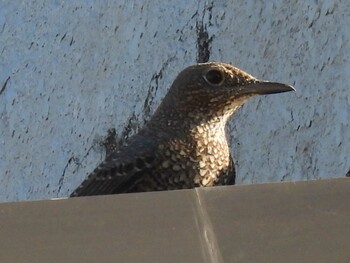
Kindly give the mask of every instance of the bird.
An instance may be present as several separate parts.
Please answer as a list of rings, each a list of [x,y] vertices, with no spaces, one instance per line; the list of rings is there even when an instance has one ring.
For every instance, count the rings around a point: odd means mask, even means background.
[[[291,86],[281,83],[260,80],[232,65],[218,62],[207,62],[191,65],[180,72],[154,114],[141,130],[133,136],[122,146],[106,157],[80,185],[71,193],[70,197],[156,191],[162,191],[235,184],[235,168],[227,140],[225,126],[232,115],[248,100],[258,95],[264,95],[287,92],[296,90]]]

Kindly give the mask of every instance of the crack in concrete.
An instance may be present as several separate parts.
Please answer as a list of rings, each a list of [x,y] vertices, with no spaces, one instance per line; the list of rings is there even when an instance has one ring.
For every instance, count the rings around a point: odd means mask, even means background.
[[[108,133],[104,140],[99,143],[99,144],[105,148],[106,156],[107,157],[115,151],[121,146],[125,144],[125,143],[131,136],[137,132],[140,127],[138,123],[138,119],[135,113],[133,113],[131,117],[129,119],[120,136],[117,136],[116,129],[114,128],[109,129],[107,132]]]
[[[113,153],[119,147],[124,144],[128,139],[140,129],[140,125],[137,117],[135,112],[133,112],[122,132],[120,136],[121,137],[117,136],[116,129],[114,128],[108,129],[107,135],[103,141],[98,143],[105,148],[106,157]],[[150,81],[147,95],[144,103],[143,110],[144,117],[143,118],[143,122],[146,123],[150,116],[151,110],[151,106],[153,102],[155,95],[158,90],[159,86],[159,81],[163,76],[163,72],[170,62],[175,59],[176,55],[175,55],[168,58],[163,64],[161,68],[158,72],[153,75]],[[152,85],[152,82],[155,82],[155,85]]]
[[[0,91],[0,95],[4,92],[7,86],[9,79],[10,81],[10,75],[5,81]]]
[[[76,166],[76,167],[73,171],[73,175],[81,166],[82,168],[82,164],[89,154],[90,152],[93,148],[93,146],[91,146],[87,151],[85,155],[83,156],[81,160],[79,160],[79,158],[74,156],[70,157],[67,162],[60,177],[58,184],[59,186],[57,192],[57,198],[61,191],[63,184],[65,178],[66,172],[69,166],[72,162],[73,161]]]
[[[68,167],[74,158],[73,156],[71,157],[70,157],[64,168],[59,180],[58,185],[59,186],[57,192],[57,196],[58,196],[60,192],[63,185],[63,181],[64,181],[66,171]]]
[[[100,144],[105,148],[106,156],[110,155],[111,153],[115,151],[118,146],[117,137],[115,128],[112,128],[107,130],[107,135],[103,141]]]
[[[196,23],[197,35],[197,63],[201,63],[208,62],[210,57],[211,43],[213,39],[213,36],[209,37],[209,34],[207,30],[207,24],[211,26],[212,11],[214,4],[212,1],[208,6],[204,9],[201,21],[197,21]],[[206,12],[207,10],[209,14],[209,15],[207,23],[204,23],[204,19]]]
[[[1,31],[0,29],[0,33],[3,33],[6,25],[6,21],[3,25]]]
[[[143,110],[144,117],[143,118],[144,123],[150,118],[151,114],[151,107],[153,104],[154,98],[159,88],[159,80],[162,79],[163,75],[163,71],[166,69],[170,62],[174,60],[176,56],[176,55],[169,57],[163,64],[161,68],[157,73],[153,74],[153,75],[150,81],[146,98],[144,103]],[[155,82],[155,85],[152,85],[152,82]]]
[[[136,112],[134,112],[131,117],[130,117],[126,126],[125,126],[120,138],[118,142],[118,146],[124,144],[127,139],[129,138],[139,130],[140,126],[138,122],[138,119],[135,113]]]

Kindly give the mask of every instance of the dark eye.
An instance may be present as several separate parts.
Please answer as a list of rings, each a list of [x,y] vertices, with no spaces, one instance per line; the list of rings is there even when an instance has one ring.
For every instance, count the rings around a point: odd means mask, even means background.
[[[213,70],[209,70],[205,75],[204,78],[209,84],[219,86],[217,85],[221,85],[224,81],[224,76],[222,72],[218,70],[214,69],[211,69]]]

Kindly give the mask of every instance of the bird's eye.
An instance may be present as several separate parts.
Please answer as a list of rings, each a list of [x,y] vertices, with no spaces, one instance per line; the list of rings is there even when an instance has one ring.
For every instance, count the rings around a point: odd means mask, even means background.
[[[204,79],[211,85],[219,86],[220,85],[224,82],[224,77],[223,73],[219,70],[215,69],[211,69],[213,70],[210,70],[204,75]]]

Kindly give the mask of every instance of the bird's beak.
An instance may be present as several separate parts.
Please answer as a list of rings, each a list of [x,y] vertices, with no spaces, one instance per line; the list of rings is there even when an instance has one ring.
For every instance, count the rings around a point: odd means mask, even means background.
[[[274,82],[265,81],[261,81],[259,82],[248,84],[246,85],[241,88],[241,93],[244,94],[248,94],[265,95],[279,93],[287,92],[291,91],[295,91],[294,87],[291,86],[286,84]]]

